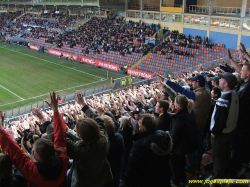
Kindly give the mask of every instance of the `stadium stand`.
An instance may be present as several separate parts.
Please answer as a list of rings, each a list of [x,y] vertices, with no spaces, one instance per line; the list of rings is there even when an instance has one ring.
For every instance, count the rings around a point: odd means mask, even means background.
[[[193,186],[189,179],[201,179],[203,183],[211,173],[212,182],[227,179],[250,178],[243,173],[249,165],[250,151],[249,125],[250,63],[250,55],[242,43],[239,50],[228,50],[224,44],[216,43],[210,43],[208,38],[203,39],[199,36],[186,36],[176,31],[172,31],[169,37],[155,46],[145,42],[154,35],[159,26],[153,24],[147,25],[142,22],[137,23],[112,16],[105,18],[94,17],[76,31],[66,29],[75,23],[77,17],[70,17],[59,15],[43,15],[39,18],[33,15],[10,14],[3,18],[6,24],[1,27],[2,36],[7,42],[12,37],[20,36],[24,41],[40,46],[79,55],[110,62],[122,66],[126,65],[133,66],[146,72],[159,73],[157,81],[146,85],[135,85],[129,89],[91,97],[86,99],[78,90],[76,94],[76,102],[65,104],[58,106],[58,98],[54,92],[50,94],[49,109],[43,110],[35,108],[32,113],[21,116],[19,120],[11,121],[4,119],[4,113],[0,111],[0,143],[2,151],[9,154],[0,154],[0,166],[4,168],[0,170],[0,183],[16,186],[74,186],[78,184],[82,186],[125,186],[129,187],[140,186],[174,187],[179,186]],[[219,64],[215,67],[213,61],[226,55],[228,59],[227,64]],[[37,27],[28,32],[24,29],[24,25]],[[12,161],[20,172],[16,170],[12,171]],[[12,20],[18,17],[11,26],[7,21]],[[171,77],[161,76],[169,74],[176,75]],[[26,154],[34,157],[35,161],[30,159]],[[240,64],[236,62],[235,56],[239,58]],[[45,24],[47,28],[40,28]],[[50,30],[53,26],[57,30]],[[64,20],[60,26],[60,20]],[[72,159],[74,164],[70,166]]]

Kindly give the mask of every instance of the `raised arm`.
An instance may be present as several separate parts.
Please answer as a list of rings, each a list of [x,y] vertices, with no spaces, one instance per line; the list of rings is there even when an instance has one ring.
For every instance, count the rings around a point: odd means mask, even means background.
[[[30,157],[28,157],[22,149],[16,144],[11,136],[5,131],[3,127],[4,117],[3,111],[0,111],[0,143],[2,150],[4,150],[8,154],[15,165],[18,169],[24,176],[27,181],[31,180],[31,177],[30,173],[34,173],[35,170],[36,172],[36,166],[35,162],[31,161]]]
[[[233,60],[231,54],[230,50],[228,48],[227,50],[229,61],[230,61],[232,66],[234,67],[236,72],[240,73],[241,69],[241,67],[242,66],[238,65],[238,63]]]
[[[245,45],[241,43],[240,44],[240,48],[241,46],[240,51],[244,54],[242,55],[246,55],[246,56],[249,62],[250,60],[250,56],[246,50]]]
[[[59,95],[57,95],[57,97],[55,92],[51,92],[53,93],[50,93],[50,102],[46,101],[46,102],[50,108],[51,107],[54,113],[54,133],[54,143],[56,148],[63,148],[66,152],[66,146],[67,148],[66,141],[66,125],[59,112],[58,111],[58,103]]]
[[[178,92],[182,94],[183,95],[184,95],[190,99],[193,99],[191,100],[195,101],[195,93],[192,91],[184,88],[178,84],[170,80],[167,80],[166,84],[176,92]]]
[[[95,120],[98,124],[100,128],[100,130],[106,132],[105,127],[105,125],[103,119],[90,108],[87,104],[85,98],[84,98],[82,93],[79,91],[76,92],[77,99],[76,97],[76,102],[82,107],[82,111],[86,114],[86,116]]]
[[[166,83],[167,87],[168,86],[176,92],[178,92],[182,94],[183,95],[187,96],[188,98],[193,100],[194,102],[195,100],[195,93],[193,91],[189,90],[188,90],[184,88],[178,84],[170,80],[167,80]],[[158,80],[161,82],[165,81],[165,78],[161,75],[158,74]]]

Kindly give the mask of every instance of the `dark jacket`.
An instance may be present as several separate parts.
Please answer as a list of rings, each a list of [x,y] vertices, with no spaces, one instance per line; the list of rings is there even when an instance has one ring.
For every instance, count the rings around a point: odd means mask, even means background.
[[[169,131],[170,130],[171,116],[170,114],[166,112],[167,113],[163,113],[160,117],[159,115],[158,121],[158,125],[157,130]]]
[[[104,133],[107,141],[100,146],[92,146],[89,148],[87,148],[81,139],[75,137],[67,138],[67,145],[68,153],[69,157],[74,160],[73,167],[73,172],[71,186],[88,187],[99,187],[111,181],[112,181],[112,176],[109,164],[107,160],[107,157],[109,149],[108,137],[105,129],[105,125],[103,120],[100,116],[95,113],[86,105],[82,109],[88,117],[94,119],[100,127],[100,131]]]
[[[133,136],[135,141],[130,153],[127,167],[126,178],[125,183],[127,187],[150,187],[154,186],[161,187],[166,187],[170,186],[170,173],[169,158],[169,154],[171,151],[172,146],[171,139],[170,135],[160,130],[156,131],[152,130],[138,133]]]
[[[173,118],[171,122],[170,132],[172,139],[173,144],[173,148],[172,150],[173,154],[181,155],[185,155],[190,154],[196,151],[198,145],[197,144],[197,136],[196,131],[197,133],[196,124],[196,119],[193,110],[190,115],[186,109],[183,110],[180,110],[177,114],[173,116]]]
[[[190,99],[192,99],[194,102],[194,107],[193,109],[195,114],[196,120],[197,130],[202,131],[204,130],[205,125],[206,125],[210,109],[211,101],[211,95],[210,90],[206,89],[208,88],[203,87],[196,88],[194,91],[189,90],[182,87],[180,85],[169,80],[167,81],[167,85],[171,87],[175,92],[178,92]],[[206,86],[207,87],[207,83]]]
[[[26,187],[28,186],[28,183],[21,173],[15,168],[14,170],[14,174],[12,178],[2,181],[0,181],[0,187]]]
[[[114,187],[117,183],[119,187],[120,176],[121,178],[122,164],[122,159],[124,148],[124,143],[122,135],[120,133],[116,133],[114,134],[109,136],[110,146],[110,150],[108,155],[107,158],[110,164],[111,169],[113,177],[113,185]]]
[[[239,130],[246,131],[247,129],[248,133],[250,131],[250,127],[249,123],[250,119],[250,85],[250,81],[247,81],[240,86],[239,90],[236,90],[237,93],[239,98],[239,115],[238,119],[237,128]]]

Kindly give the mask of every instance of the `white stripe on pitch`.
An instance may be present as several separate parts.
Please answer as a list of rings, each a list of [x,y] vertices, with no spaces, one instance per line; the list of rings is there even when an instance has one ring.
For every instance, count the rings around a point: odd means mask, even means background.
[[[24,100],[24,99],[13,92],[1,85],[0,86],[1,87],[14,95],[22,100]]]

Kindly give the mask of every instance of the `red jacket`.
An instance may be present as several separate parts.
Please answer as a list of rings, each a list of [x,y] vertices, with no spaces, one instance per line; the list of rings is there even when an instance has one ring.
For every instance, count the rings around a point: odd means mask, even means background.
[[[58,112],[57,112],[55,113],[54,114],[54,145],[56,148],[60,148],[64,150],[64,152],[59,156],[62,162],[63,166],[60,176],[55,180],[49,180],[42,176],[39,172],[35,162],[32,161],[20,148],[14,141],[8,133],[4,130],[0,131],[0,144],[3,150],[6,151],[15,165],[23,175],[25,179],[29,181],[29,185],[33,187],[59,187],[63,182],[65,178],[68,167],[68,162],[69,158],[66,153],[67,153],[66,144],[66,125],[65,123]]]

